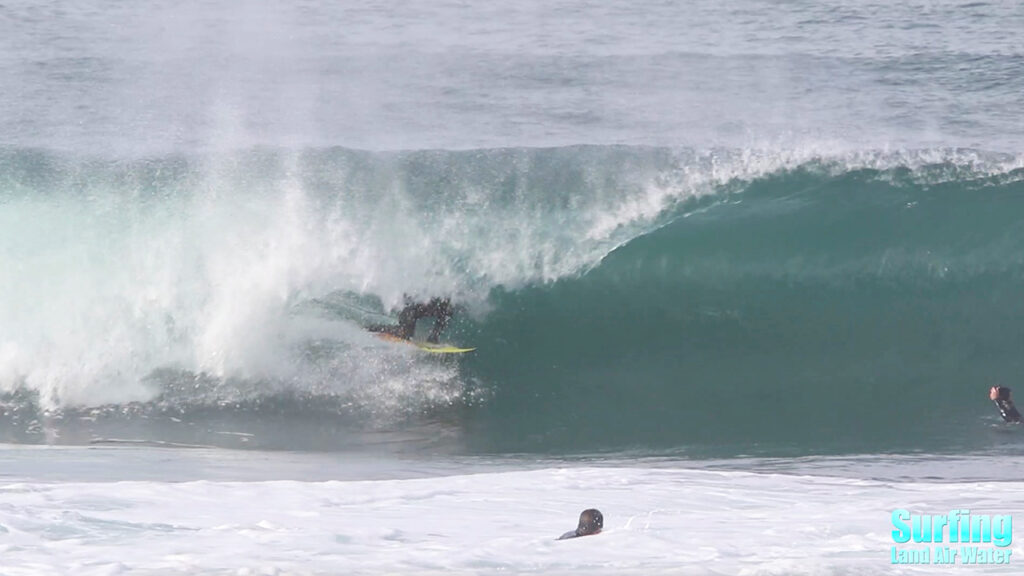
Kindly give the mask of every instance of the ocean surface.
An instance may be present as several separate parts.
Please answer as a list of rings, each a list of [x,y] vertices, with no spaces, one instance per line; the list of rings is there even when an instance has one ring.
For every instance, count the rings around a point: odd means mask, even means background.
[[[1024,372],[1024,10],[1018,2],[658,1],[428,2],[22,0],[0,5],[0,575],[83,574],[807,574],[1020,573],[1024,546],[1014,540],[1009,565],[894,565],[891,512],[1013,514],[1024,510],[1024,429],[1002,423],[987,394],[991,385],[1016,387]],[[364,326],[393,320],[404,300],[450,295],[458,310],[443,339],[478,350],[443,358],[374,337]],[[555,542],[590,506],[603,510],[602,536]]]

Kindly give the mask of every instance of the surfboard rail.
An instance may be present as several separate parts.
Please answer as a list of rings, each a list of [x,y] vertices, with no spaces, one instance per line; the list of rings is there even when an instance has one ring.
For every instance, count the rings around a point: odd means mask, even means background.
[[[474,347],[467,348],[448,343],[433,343],[417,340],[409,340],[385,333],[378,333],[377,336],[384,340],[414,346],[425,352],[436,354],[460,354],[470,352],[477,349]]]

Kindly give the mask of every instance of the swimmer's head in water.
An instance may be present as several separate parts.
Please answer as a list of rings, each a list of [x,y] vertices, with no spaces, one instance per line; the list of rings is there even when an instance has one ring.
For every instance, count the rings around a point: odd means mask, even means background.
[[[600,533],[603,528],[603,515],[596,509],[587,509],[581,513],[578,526],[576,532],[577,536],[591,535]]]

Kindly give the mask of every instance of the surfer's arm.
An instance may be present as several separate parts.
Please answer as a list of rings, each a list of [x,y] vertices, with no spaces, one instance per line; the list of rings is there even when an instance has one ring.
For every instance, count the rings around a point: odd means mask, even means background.
[[[440,335],[446,327],[451,316],[450,312],[446,310],[445,312],[439,313],[436,317],[433,329],[427,338],[428,342],[434,343],[438,343],[440,339]]]

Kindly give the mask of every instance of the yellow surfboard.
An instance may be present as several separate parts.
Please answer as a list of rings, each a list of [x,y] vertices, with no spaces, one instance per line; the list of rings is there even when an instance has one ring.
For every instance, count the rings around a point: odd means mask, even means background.
[[[425,342],[411,342],[423,351],[440,354],[456,354],[469,352],[474,350],[477,348],[461,348],[451,344],[439,343],[438,344]]]
[[[378,337],[388,341],[411,345],[416,347],[425,352],[437,354],[459,354],[469,352],[477,348],[462,348],[451,344],[443,343],[433,343],[415,340],[408,340],[386,333],[379,333]]]

